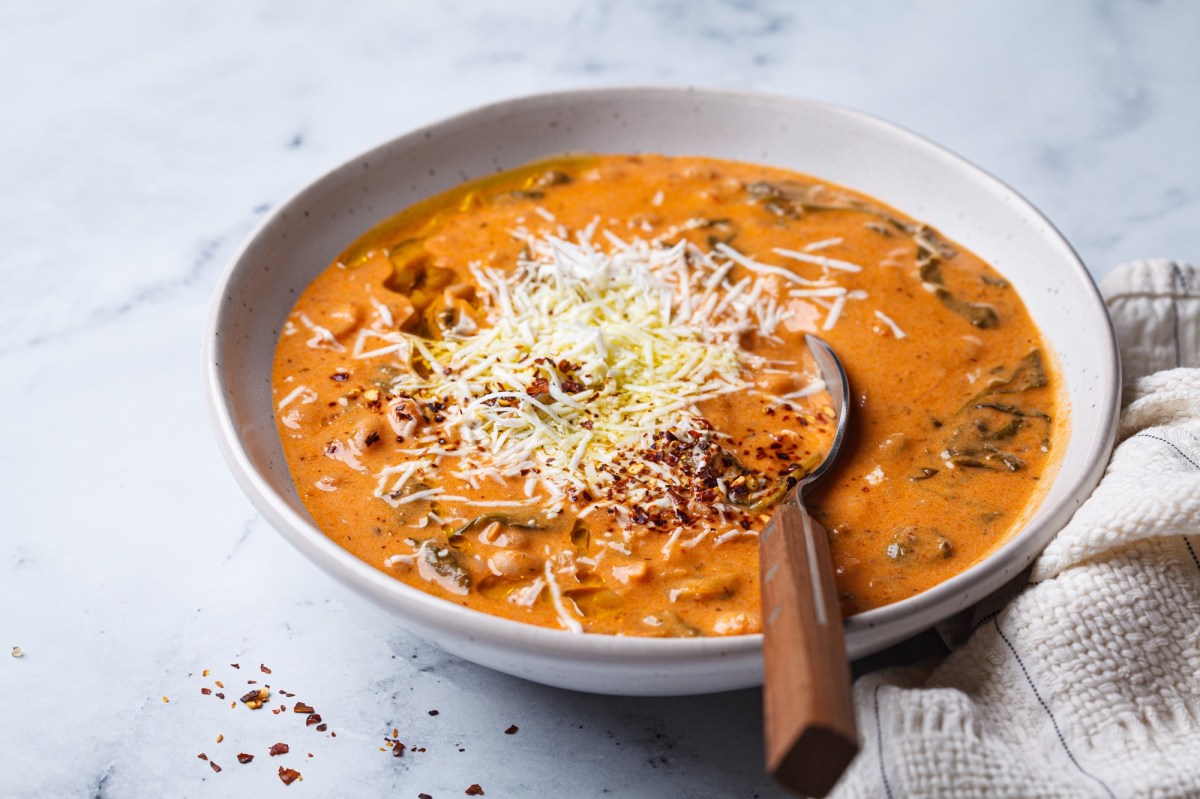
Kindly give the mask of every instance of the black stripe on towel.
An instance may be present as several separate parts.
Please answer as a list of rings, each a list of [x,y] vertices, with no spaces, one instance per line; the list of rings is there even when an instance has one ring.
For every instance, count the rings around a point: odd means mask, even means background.
[[[1133,438],[1147,438],[1155,440],[1168,445],[1172,448],[1185,460],[1193,467],[1200,470],[1200,463],[1190,457],[1184,450],[1174,443],[1167,439],[1144,432],[1136,434]]]
[[[1011,642],[1001,629],[997,620],[993,619],[993,623],[997,632],[1015,658],[1035,697],[1049,718],[1060,743],[1069,759],[1080,772],[1100,785],[1109,799],[1116,799],[1115,795],[1103,780],[1083,768],[1072,753],[1051,710],[1040,694],[1035,685],[1028,670]]]
[[[1186,536],[1182,536],[1183,540],[1192,558],[1192,559],[1198,570],[1200,570],[1200,557],[1198,557],[1196,552],[1191,543]]]
[[[1173,334],[1175,349],[1175,368],[1182,366],[1182,351],[1179,330],[1179,315],[1178,298],[1175,293],[1176,286],[1186,296],[1188,292],[1187,282],[1178,264],[1174,260],[1171,264],[1173,286],[1171,307],[1172,311]]]
[[[1200,471],[1200,463],[1193,459],[1182,449],[1174,443],[1164,438],[1147,433],[1140,433],[1132,437],[1137,438],[1142,437],[1152,439],[1168,445],[1181,457],[1193,467]],[[1200,570],[1200,558],[1186,535],[1182,538],[1198,570]],[[1184,285],[1186,291],[1186,282]]]
[[[1193,290],[1188,285],[1188,279],[1178,263],[1171,260],[1171,282],[1176,284],[1171,289],[1171,322],[1174,326],[1175,342],[1175,367],[1183,366],[1183,348],[1180,343],[1180,294],[1189,297]],[[1178,287],[1178,294],[1173,290]]]
[[[881,778],[887,799],[895,799],[887,776],[885,763],[883,755],[883,743],[882,728],[879,709],[879,691],[881,686],[877,684],[874,689],[873,698],[878,756],[880,767]]]
[[[971,629],[971,636],[979,629],[995,619],[1003,610],[1003,608],[1000,610],[994,611],[986,615],[977,622]]]

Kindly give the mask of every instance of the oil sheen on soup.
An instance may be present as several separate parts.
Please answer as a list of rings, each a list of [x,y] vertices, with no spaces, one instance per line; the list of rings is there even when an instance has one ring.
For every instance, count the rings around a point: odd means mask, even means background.
[[[760,631],[757,537],[786,490],[821,461],[833,432],[832,410],[803,340],[808,332],[825,338],[843,358],[852,388],[852,423],[841,459],[808,504],[829,532],[842,612],[848,615],[908,598],[964,570],[1005,540],[1031,512],[1048,480],[1064,425],[1051,360],[1017,293],[1001,275],[953,241],[875,200],[810,176],[763,166],[689,157],[594,155],[544,161],[461,186],[403,211],[364,234],[306,288],[282,329],[272,373],[278,430],[298,494],[323,532],[363,561],[425,592],[491,614],[568,631],[653,636],[732,635]]]

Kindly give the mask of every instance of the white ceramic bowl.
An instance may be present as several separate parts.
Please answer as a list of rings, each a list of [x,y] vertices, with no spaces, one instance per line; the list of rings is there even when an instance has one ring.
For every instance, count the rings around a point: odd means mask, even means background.
[[[571,634],[493,617],[435,598],[367,566],[320,533],[295,494],[273,421],[270,374],[277,334],[299,293],[340,251],[373,223],[422,198],[473,178],[563,151],[644,152],[708,156],[774,165],[822,177],[869,194],[937,228],[990,262],[1014,284],[1058,358],[1069,394],[1072,430],[1060,469],[1040,508],[1025,527],[989,557],[952,579],[915,597],[852,617],[845,624],[850,657],[868,655],[934,624],[1001,587],[1030,563],[1098,483],[1114,440],[1120,382],[1118,354],[1106,309],[1084,266],[1051,224],[1011,189],[970,164],[906,130],[860,113],[795,99],[687,89],[611,89],[532,96],[487,106],[401,136],[340,166],[303,189],[268,217],[234,258],[217,288],[205,335],[205,372],[208,401],[223,453],[248,497],[283,536],[329,574],[394,611],[398,623],[453,654],[498,670],[547,684],[592,692],[641,695],[706,693],[761,683],[761,636],[666,639]]]

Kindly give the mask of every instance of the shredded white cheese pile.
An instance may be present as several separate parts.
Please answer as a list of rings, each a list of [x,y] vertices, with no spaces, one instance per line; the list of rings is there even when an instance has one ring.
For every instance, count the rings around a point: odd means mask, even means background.
[[[563,237],[516,232],[526,245],[526,256],[509,272],[471,264],[487,323],[436,341],[401,332],[390,335],[387,350],[408,367],[392,386],[392,393],[442,405],[443,426],[461,439],[443,449],[412,451],[458,459],[450,468],[474,486],[482,478],[526,477],[527,496],[540,484],[552,505],[572,489],[598,489],[614,481],[609,467],[650,442],[655,433],[695,429],[699,402],[752,388],[751,370],[763,367],[762,359],[740,348],[737,340],[748,329],[769,337],[786,317],[787,289],[805,281],[785,268],[760,264],[721,244],[716,252],[704,252],[682,239],[676,243],[625,241],[606,231],[607,249],[596,246],[589,228],[570,241]],[[647,462],[634,470],[648,490],[661,477],[660,489],[672,482],[664,464]],[[751,273],[734,282],[728,278],[737,263]]]

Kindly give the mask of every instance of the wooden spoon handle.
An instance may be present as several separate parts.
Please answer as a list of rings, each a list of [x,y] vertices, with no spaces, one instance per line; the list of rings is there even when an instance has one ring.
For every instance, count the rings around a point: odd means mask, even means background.
[[[764,733],[767,770],[781,783],[808,796],[823,797],[832,788],[858,751],[849,668],[826,531],[806,512],[798,490],[790,495],[775,513],[760,541],[764,630]]]

